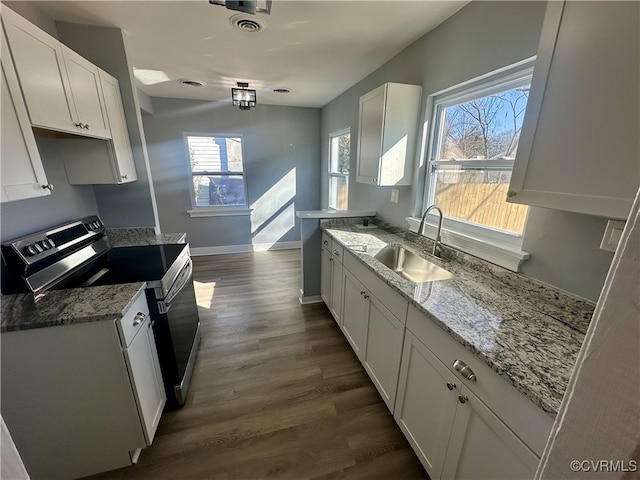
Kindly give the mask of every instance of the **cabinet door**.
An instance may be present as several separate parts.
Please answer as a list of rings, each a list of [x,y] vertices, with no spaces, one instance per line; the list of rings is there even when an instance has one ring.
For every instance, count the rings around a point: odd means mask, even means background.
[[[74,133],[78,132],[78,122],[64,63],[61,45],[57,40],[41,30],[5,6],[2,10],[2,19],[29,115],[31,123],[36,126]]]
[[[360,360],[363,361],[367,330],[367,321],[369,304],[366,291],[362,284],[347,270],[343,269],[344,273],[343,280],[343,302],[342,329],[345,336]]]
[[[385,99],[386,95],[386,85],[382,85],[360,99],[359,120],[357,173],[356,180],[363,183],[378,184],[379,168],[380,157],[382,145],[382,139],[384,124]]]
[[[465,387],[459,393],[464,403],[459,400],[443,471],[442,478],[463,480],[467,479],[472,480],[510,480],[533,479],[539,462],[538,457],[474,394]]]
[[[0,198],[2,202],[11,201],[47,195],[51,193],[43,166],[20,90],[17,77],[12,63],[4,33],[0,28],[0,33],[2,40],[2,51],[0,59],[2,72],[1,93],[1,122],[2,126],[0,144],[0,178],[2,185]]]
[[[640,35],[638,25],[640,3],[636,2],[548,2],[529,99],[509,190],[510,202],[613,218],[627,218],[640,181],[640,146],[638,142],[640,90]]]
[[[149,315],[128,347],[124,351],[136,401],[138,407],[147,445],[151,445],[156,430],[166,401],[166,396],[161,375],[157,353]]]
[[[331,267],[331,297],[330,310],[334,318],[339,326],[341,323],[342,295],[343,269],[342,263],[334,256],[332,256]]]
[[[63,56],[71,90],[72,97],[80,127],[80,134],[101,138],[110,138],[111,134],[107,120],[106,110],[100,82],[98,67],[67,47],[62,45]]]
[[[404,335],[404,324],[388,311],[377,298],[371,296],[370,299],[364,366],[392,414],[395,404]]]
[[[100,79],[112,141],[113,153],[115,158],[117,169],[117,183],[124,183],[136,181],[137,177],[123,106],[118,80],[100,69],[99,73]]]
[[[321,254],[321,297],[329,309],[331,309],[331,287],[332,273],[331,266],[333,261],[331,253],[326,249],[322,247]]]
[[[448,369],[407,329],[405,336],[397,399],[394,417],[430,476],[434,480],[440,478],[446,454],[457,405],[457,391],[454,387],[456,380]]]

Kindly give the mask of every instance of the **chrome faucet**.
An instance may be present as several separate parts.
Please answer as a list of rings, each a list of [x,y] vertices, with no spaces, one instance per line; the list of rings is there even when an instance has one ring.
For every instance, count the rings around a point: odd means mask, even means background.
[[[435,204],[428,207],[425,211],[422,217],[417,233],[420,235],[424,235],[423,229],[424,231],[425,220],[428,213],[432,210],[437,210],[439,213],[439,218],[436,236],[434,243],[432,254],[435,256],[439,256],[439,245],[442,245],[441,238],[441,233],[443,218],[443,213],[441,207]]]

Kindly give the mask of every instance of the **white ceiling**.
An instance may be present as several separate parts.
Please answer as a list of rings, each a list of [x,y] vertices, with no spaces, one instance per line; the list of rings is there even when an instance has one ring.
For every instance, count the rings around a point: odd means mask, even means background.
[[[238,13],[217,5],[209,5],[207,0],[184,0],[180,1],[43,1],[36,4],[56,20],[118,27],[125,31],[129,60],[134,69],[155,71],[157,83],[139,84],[140,89],[150,96],[208,100],[230,99],[230,89],[238,81],[247,81],[257,92],[258,103],[314,107],[322,107],[464,6],[468,1],[403,0],[381,1],[274,0],[270,15],[256,14],[268,26],[258,34],[239,31],[229,21],[231,16]],[[197,88],[184,86],[176,80],[190,78],[203,81],[207,85]],[[273,88],[286,87],[292,91],[287,95],[272,93]]]

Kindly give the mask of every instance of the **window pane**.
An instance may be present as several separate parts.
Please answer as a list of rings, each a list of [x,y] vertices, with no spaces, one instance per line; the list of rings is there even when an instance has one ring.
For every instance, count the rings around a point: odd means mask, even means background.
[[[330,176],[330,184],[329,207],[338,210],[347,210],[348,206],[348,177],[344,176]]]
[[[239,175],[193,175],[193,182],[195,199],[194,206],[241,206],[246,205],[243,176]]]
[[[347,175],[349,174],[350,152],[350,133],[331,137],[330,156],[330,173],[338,173]]]
[[[236,137],[187,136],[190,164],[192,172],[243,172],[242,157],[241,138]]]
[[[506,197],[511,176],[511,170],[495,170],[463,169],[459,167],[449,167],[445,169],[437,169],[436,174],[435,196],[434,202],[442,207],[445,216],[451,218],[492,228],[516,234],[522,234],[528,210],[528,206],[508,203]]]
[[[441,110],[441,133],[439,138],[437,160],[486,160],[502,158],[514,159],[516,153],[525,110],[529,94],[530,86],[528,85],[497,94],[491,95],[455,105],[449,106]]]

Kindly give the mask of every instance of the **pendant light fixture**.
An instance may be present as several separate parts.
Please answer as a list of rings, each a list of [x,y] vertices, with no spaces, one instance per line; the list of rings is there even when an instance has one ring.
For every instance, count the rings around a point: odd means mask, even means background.
[[[237,88],[232,88],[232,102],[233,106],[238,106],[240,110],[248,110],[252,107],[256,107],[256,90],[249,89],[249,84],[245,82],[237,82]]]

